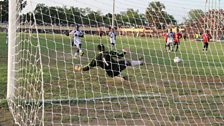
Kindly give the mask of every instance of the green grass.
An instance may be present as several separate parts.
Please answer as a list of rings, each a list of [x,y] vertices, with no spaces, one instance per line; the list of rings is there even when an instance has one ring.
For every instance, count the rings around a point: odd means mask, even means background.
[[[1,33],[0,34],[0,72],[1,70],[0,75],[0,99],[4,99],[6,96],[6,88],[7,72],[7,45],[5,43],[5,34]]]
[[[223,66],[224,61],[224,57],[222,49],[224,48],[224,44],[220,43],[210,43],[210,50],[206,53],[202,52],[202,43],[198,42],[192,42],[190,41],[182,42],[180,51],[176,53],[168,53],[164,51],[164,44],[163,39],[149,38],[118,37],[117,48],[119,51],[123,48],[130,48],[131,54],[127,55],[127,59],[137,59],[143,56],[147,64],[144,66],[133,68],[129,68],[125,71],[123,73],[129,76],[132,85],[139,88],[130,87],[130,82],[125,82],[122,84],[107,84],[107,80],[111,79],[105,74],[104,70],[98,69],[94,69],[89,72],[79,73],[74,73],[73,68],[74,64],[80,64],[85,65],[96,55],[95,48],[100,41],[97,36],[86,36],[83,40],[83,48],[86,49],[85,53],[86,55],[80,60],[76,60],[72,59],[73,50],[70,45],[70,41],[68,37],[61,35],[50,35],[40,34],[39,37],[42,58],[45,83],[50,83],[45,86],[51,86],[48,91],[47,87],[45,92],[50,92],[52,95],[55,92],[59,92],[61,97],[67,97],[68,95],[74,98],[86,98],[107,96],[111,96],[135,94],[147,94],[153,92],[165,94],[168,93],[176,93],[180,95],[197,93],[199,91],[190,91],[194,89],[185,89],[191,86],[194,88],[195,83],[218,82],[222,82],[221,79],[224,74]],[[163,83],[168,81],[172,81],[171,83],[182,81],[184,84],[179,89],[177,86],[173,89],[165,88],[164,91],[159,91]],[[35,38],[32,38],[31,48],[33,52],[37,53],[38,52],[36,48],[37,43]],[[180,57],[185,61],[179,64],[175,64],[172,59],[176,56]],[[109,46],[107,38],[105,36],[102,41],[106,46]],[[151,86],[148,91],[144,88],[149,86]],[[28,34],[21,34],[26,38]],[[74,92],[73,92],[74,89],[80,89]],[[48,97],[55,98],[54,95]],[[206,84],[201,86],[202,89]]]
[[[56,122],[73,122],[85,124],[96,121],[95,115],[97,112],[97,118],[103,122],[99,124],[106,124],[106,120],[112,121],[119,118],[124,119],[134,119],[139,122],[138,125],[142,124],[139,118],[155,120],[160,119],[165,119],[159,125],[173,122],[169,124],[184,123],[191,121],[200,122],[207,119],[216,119],[217,124],[223,119],[224,111],[222,111],[224,91],[223,89],[224,75],[224,43],[214,42],[209,44],[209,51],[206,53],[202,51],[202,42],[186,41],[182,40],[179,51],[167,53],[164,49],[164,42],[163,38],[145,38],[118,36],[117,41],[117,51],[122,50],[124,48],[129,48],[131,53],[126,55],[126,58],[135,60],[142,56],[145,59],[146,65],[127,68],[122,74],[128,76],[130,80],[122,82],[111,78],[106,75],[105,71],[99,68],[94,68],[87,72],[73,72],[73,66],[79,64],[86,65],[97,55],[96,48],[97,44],[102,43],[109,47],[109,43],[107,37],[103,37],[102,41],[96,36],[87,35],[82,39],[85,55],[80,59],[74,59],[72,56],[75,50],[71,45],[70,38],[64,35],[52,34],[32,34],[20,33],[20,42],[16,44],[17,53],[16,64],[16,79],[17,86],[23,87],[16,91],[16,95],[23,96],[24,92],[31,92],[25,97],[31,99],[41,100],[41,84],[44,84],[44,94],[45,100],[60,99],[72,99],[77,101],[69,101],[70,107],[66,106],[67,102],[62,106],[57,102],[46,105],[46,112],[52,113],[63,112],[64,114],[55,116]],[[0,88],[4,90],[0,92],[0,99],[4,99],[6,94],[7,50],[5,43],[5,33],[0,33],[1,46],[0,61]],[[89,99],[99,97],[118,97],[121,96],[131,96],[127,98],[107,99],[85,101],[84,99]],[[182,58],[183,62],[176,64],[172,60],[177,56]],[[46,114],[46,122],[51,122],[51,115]],[[133,124],[122,119],[120,124]],[[140,95],[150,95],[147,97],[136,97]],[[43,74],[43,81],[40,79]],[[151,96],[152,94],[160,96]]]

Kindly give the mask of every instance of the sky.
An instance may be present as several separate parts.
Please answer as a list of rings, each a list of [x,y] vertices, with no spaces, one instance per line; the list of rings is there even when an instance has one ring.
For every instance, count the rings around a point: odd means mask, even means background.
[[[207,0],[208,2],[206,5],[205,2],[206,0],[157,0],[165,4],[167,12],[175,17],[179,24],[180,23],[184,21],[183,18],[187,16],[187,12],[188,12],[192,9],[199,9],[206,10],[214,8],[220,8],[218,7],[224,8],[224,0],[220,0],[220,6],[219,7],[218,2],[219,0]],[[43,3],[49,6],[62,6],[62,5],[70,7],[70,6],[83,8],[88,7],[94,10],[99,10],[103,13],[108,13],[108,12],[112,13],[112,10],[113,0],[28,0],[28,4],[26,8],[25,7],[24,12],[32,11],[38,3]],[[136,10],[139,10],[140,13],[145,13],[145,11],[150,2],[155,1],[157,1],[155,0],[115,0],[115,12],[118,13],[122,11],[126,11],[128,7],[129,8],[132,8]],[[214,4],[210,4],[208,3],[213,3]]]

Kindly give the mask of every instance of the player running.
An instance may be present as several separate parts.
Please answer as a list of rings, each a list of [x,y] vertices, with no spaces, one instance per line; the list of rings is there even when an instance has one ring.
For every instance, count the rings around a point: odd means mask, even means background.
[[[179,31],[179,29],[177,29],[177,33],[174,34],[174,42],[172,50],[173,52],[176,46],[176,50],[175,51],[177,52],[180,44],[180,40],[182,37],[182,35]]]
[[[166,46],[167,44],[166,48],[168,48],[167,51],[170,52],[170,46],[172,46],[174,42],[174,31],[173,33],[171,28],[170,31],[167,35],[167,41]]]
[[[114,28],[109,27],[109,37],[110,43],[112,47],[112,49],[115,49],[116,39],[116,34]]]
[[[98,66],[105,70],[108,76],[112,77],[119,76],[122,71],[126,69],[127,66],[131,66],[142,65],[144,64],[144,62],[140,60],[125,60],[123,59],[121,60],[122,57],[124,57],[127,51],[128,50],[122,50],[124,51],[120,53],[113,51],[105,51],[105,48],[103,44],[101,44],[97,46],[97,48],[100,52],[99,53],[87,66],[83,67],[77,66],[75,67],[75,71],[87,71],[97,66]],[[127,78],[123,77],[121,77],[125,79]],[[117,59],[119,60],[116,60]]]
[[[212,37],[210,33],[209,34],[209,30],[206,30],[206,33],[203,33],[202,36],[204,45],[203,50],[203,51],[207,51],[208,49],[208,44],[209,46],[208,42],[211,41],[209,40],[213,38]]]
[[[82,47],[81,37],[84,37],[84,33],[82,31],[81,32],[79,28],[81,27],[78,25],[76,27],[76,30],[72,30],[69,34],[69,35],[73,35],[74,37],[73,41],[72,42],[72,46],[76,46],[77,50],[75,54],[74,55],[74,56],[76,59],[78,55],[82,56],[84,53],[82,50],[81,45]]]

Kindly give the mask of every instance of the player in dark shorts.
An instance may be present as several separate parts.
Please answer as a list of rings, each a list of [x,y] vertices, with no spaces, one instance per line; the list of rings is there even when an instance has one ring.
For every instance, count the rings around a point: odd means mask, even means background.
[[[173,52],[176,46],[176,50],[175,51],[177,52],[180,44],[180,40],[182,37],[182,35],[179,31],[179,29],[177,29],[177,33],[174,34],[174,43],[172,49]]]
[[[212,37],[210,33],[209,34],[209,30],[206,30],[206,32],[202,34],[203,42],[204,44],[203,51],[207,51],[208,49],[208,43],[210,40],[211,38],[212,40]]]
[[[113,51],[105,51],[105,48],[103,44],[101,44],[97,46],[97,49],[100,51],[98,55],[86,66],[82,68],[75,68],[76,71],[87,71],[94,67],[98,66],[105,70],[108,76],[112,77],[119,76],[122,71],[126,69],[127,66],[143,65],[144,63],[143,61],[139,60],[125,60],[120,58],[123,58],[125,56],[126,52],[127,51],[124,51],[120,53]],[[120,60],[115,60],[115,58],[119,59]]]

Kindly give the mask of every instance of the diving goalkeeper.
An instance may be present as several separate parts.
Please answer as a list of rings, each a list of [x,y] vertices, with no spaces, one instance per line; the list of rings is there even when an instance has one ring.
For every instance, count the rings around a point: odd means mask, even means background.
[[[97,46],[97,48],[100,52],[99,53],[87,66],[83,67],[77,66],[75,67],[75,71],[87,71],[94,67],[98,66],[105,70],[108,76],[112,77],[119,76],[122,71],[126,69],[127,66],[143,65],[144,63],[143,61],[139,60],[130,60],[132,61],[122,59],[126,53],[126,50],[122,50],[124,51],[120,53],[113,51],[105,51],[105,48],[103,44],[101,44]],[[116,60],[117,59],[119,60]]]

